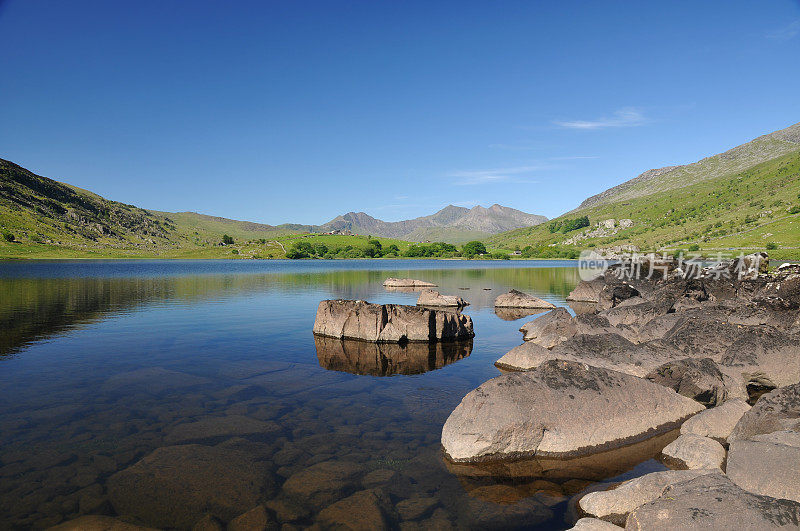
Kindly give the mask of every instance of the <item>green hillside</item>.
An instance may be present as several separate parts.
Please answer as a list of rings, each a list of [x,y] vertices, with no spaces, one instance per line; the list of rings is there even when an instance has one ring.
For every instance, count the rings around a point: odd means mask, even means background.
[[[487,239],[489,245],[507,249],[531,247],[525,254],[543,256],[590,248],[605,249],[634,245],[640,251],[695,250],[710,253],[721,251],[736,254],[741,251],[770,249],[772,257],[800,258],[800,146],[795,150],[744,170],[701,179],[697,183],[632,197],[628,194],[621,200],[618,195],[607,201],[596,201],[590,206],[575,210],[540,226],[506,232]],[[575,219],[582,216],[589,217],[590,226],[566,232],[551,232],[552,222]],[[604,220],[615,220],[613,228],[597,227]],[[620,220],[632,220],[632,227],[621,227]]]
[[[274,226],[186,212],[175,213],[152,211],[105,199],[91,192],[35,174],[11,162],[0,158],[0,258],[284,258],[287,251],[300,240],[315,245],[323,244],[331,249],[344,248],[367,249],[368,236],[309,234],[311,226],[289,225]],[[409,247],[409,242],[388,238],[379,238],[384,248],[395,244],[401,253]],[[223,244],[224,236],[231,238]]]

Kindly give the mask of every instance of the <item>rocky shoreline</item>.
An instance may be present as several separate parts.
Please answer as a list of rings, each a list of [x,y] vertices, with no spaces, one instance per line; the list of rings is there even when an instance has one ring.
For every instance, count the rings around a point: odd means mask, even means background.
[[[496,463],[525,469],[525,459],[590,457],[680,427],[680,435],[661,450],[661,459],[672,471],[651,473],[623,483],[610,491],[588,493],[578,501],[580,518],[574,529],[656,529],[800,527],[800,266],[787,265],[768,273],[766,255],[761,253],[691,271],[673,260],[616,263],[596,279],[580,282],[567,300],[581,303],[575,315],[560,307],[522,326],[524,342],[495,363],[506,372],[468,393],[446,421],[441,434],[445,458],[456,467]]]

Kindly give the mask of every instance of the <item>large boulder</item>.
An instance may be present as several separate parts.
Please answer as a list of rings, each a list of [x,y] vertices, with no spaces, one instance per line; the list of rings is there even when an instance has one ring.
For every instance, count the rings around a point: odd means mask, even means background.
[[[519,308],[542,309],[554,309],[555,305],[539,298],[514,289],[497,297],[494,304],[495,308]]]
[[[196,445],[179,445],[159,448],[135,464],[111,476],[107,483],[109,499],[117,514],[160,527],[191,528],[201,513],[208,512],[224,521],[230,520],[255,506],[265,490],[268,475],[263,463],[255,460],[245,452],[215,447]]]
[[[665,447],[662,452],[666,462],[672,466],[681,469],[698,469],[721,470],[726,454],[724,447],[716,440],[707,437],[691,435],[681,435],[674,441]]]
[[[619,525],[624,525],[628,514],[638,507],[658,498],[667,486],[686,481],[708,473],[710,471],[696,470],[670,470],[651,473],[626,481],[613,489],[588,493],[579,500],[580,509],[586,514],[612,522]]]
[[[566,298],[567,301],[576,302],[581,302],[598,303],[600,293],[605,285],[605,279],[601,277],[590,281],[582,280]]]
[[[524,341],[532,341],[546,348],[550,348],[574,335],[577,331],[575,320],[571,314],[565,308],[559,307],[523,325],[520,329],[523,334]]]
[[[551,349],[547,349],[535,342],[526,342],[510,351],[496,362],[497,367],[506,370],[530,370],[549,360],[559,359],[584,363],[596,367],[619,371],[639,377],[643,377],[668,359],[685,356],[681,352],[657,342],[634,344],[616,333],[600,333],[598,334],[577,334],[557,344]]]
[[[469,303],[459,296],[447,295],[441,295],[438,291],[431,289],[425,289],[421,291],[417,301],[417,306],[453,307],[460,308],[469,305]]]
[[[679,530],[738,529],[769,529],[781,527],[792,529],[800,528],[800,504],[794,501],[782,500],[750,493],[743,490],[721,474],[708,474],[667,487],[659,498],[637,508],[629,514],[626,524],[626,529],[641,531],[672,529]]]
[[[680,430],[680,434],[689,434],[712,438],[720,442],[725,442],[740,419],[752,407],[742,399],[733,399],[713,408],[702,411],[684,422]]]
[[[457,462],[505,459],[524,456],[540,456],[563,457],[587,455],[614,448],[676,428],[686,419],[702,409],[699,404],[668,389],[631,375],[568,361],[554,360],[544,363],[532,371],[506,374],[489,380],[465,396],[446,421],[442,433],[442,444],[449,458]]]
[[[800,432],[800,384],[795,384],[774,390],[762,396],[754,406],[741,417],[728,438],[729,442],[746,439],[752,439],[756,436],[781,431],[789,431]]]
[[[768,442],[744,440],[737,440],[730,443],[726,472],[732,481],[742,488],[750,492],[776,498],[788,499],[800,502],[800,448],[783,444]]]
[[[719,369],[714,361],[709,358],[685,358],[679,360],[668,362],[658,367],[646,375],[647,379],[655,383],[673,389],[680,394],[693,399],[709,407],[723,403],[728,397],[728,388],[735,386]]]
[[[354,340],[347,340],[315,335],[314,339],[319,365],[327,369],[363,375],[382,376],[419,374],[440,368],[470,355],[472,348],[472,340],[445,342],[376,343]]]
[[[437,285],[433,283],[416,279],[405,278],[401,279],[390,277],[383,282],[383,286],[393,288],[425,288],[436,287]]]
[[[651,321],[656,318],[667,314],[672,307],[672,301],[657,301],[655,302],[647,301],[637,296],[624,301],[614,307],[604,311],[601,314],[608,319],[609,323],[614,326],[625,325],[639,327],[645,326]]]
[[[393,304],[378,305],[359,300],[327,300],[320,302],[312,332],[318,335],[343,339],[356,339],[375,342],[431,341],[465,339],[474,337],[471,317],[459,313]]]

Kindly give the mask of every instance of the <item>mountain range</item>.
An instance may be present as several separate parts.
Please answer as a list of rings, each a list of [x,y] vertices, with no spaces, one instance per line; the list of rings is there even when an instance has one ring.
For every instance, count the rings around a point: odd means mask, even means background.
[[[488,208],[477,206],[470,208],[449,205],[434,214],[403,221],[388,222],[377,219],[363,212],[351,212],[337,217],[321,226],[313,228],[313,232],[350,231],[356,234],[380,236],[413,241],[446,241],[452,243],[460,243],[472,240],[481,240],[490,235],[524,227],[535,226],[548,220],[545,216],[530,214],[511,208],[495,204]]]

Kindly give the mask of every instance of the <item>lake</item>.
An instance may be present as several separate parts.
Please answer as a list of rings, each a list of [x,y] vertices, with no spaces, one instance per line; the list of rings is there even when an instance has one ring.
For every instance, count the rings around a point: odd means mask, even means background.
[[[502,374],[492,363],[522,341],[518,328],[532,316],[494,312],[493,300],[513,287],[560,305],[579,280],[574,261],[467,261],[427,260],[281,261],[0,261],[0,527],[6,529],[44,528],[86,514],[124,514],[126,519],[154,527],[190,528],[208,512],[225,521],[263,503],[272,518],[301,527],[314,524],[320,511],[351,510],[355,519],[400,528],[504,528],[567,529],[573,521],[576,495],[664,467],[652,458],[665,443],[657,440],[629,455],[610,455],[597,471],[587,473],[584,465],[456,467],[443,460],[440,439],[442,424],[464,395],[488,379]],[[385,346],[315,339],[311,331],[319,301],[332,298],[363,299],[372,302],[414,304],[418,294],[384,289],[381,282],[389,276],[416,278],[437,283],[441,292],[461,296],[472,304],[463,311],[472,316],[476,336],[471,344]]]

